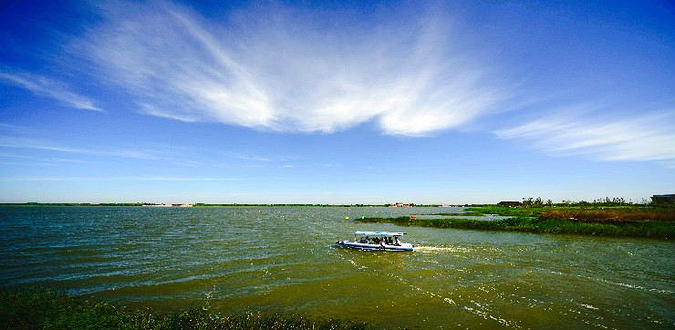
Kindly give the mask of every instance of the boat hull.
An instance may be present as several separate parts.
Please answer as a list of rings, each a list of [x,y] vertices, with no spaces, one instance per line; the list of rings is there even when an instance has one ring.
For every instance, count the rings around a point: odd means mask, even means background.
[[[413,252],[413,245],[406,243],[399,245],[375,244],[361,243],[349,241],[337,241],[338,246],[345,248],[357,249],[367,251],[375,251],[398,252]]]

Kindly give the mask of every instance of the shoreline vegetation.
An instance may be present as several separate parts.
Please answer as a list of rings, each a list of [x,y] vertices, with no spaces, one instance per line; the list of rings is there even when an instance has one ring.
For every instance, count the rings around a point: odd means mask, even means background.
[[[388,223],[404,226],[418,226],[440,228],[448,228],[495,231],[511,231],[548,234],[571,234],[622,237],[639,237],[663,239],[669,240],[675,237],[675,207],[669,207],[628,204],[608,206],[603,204],[594,204],[588,203],[582,204],[524,205],[514,207],[494,205],[468,208],[462,213],[443,213],[433,214],[444,217],[436,219],[430,218],[419,219],[415,216],[405,217],[379,218],[357,218],[356,221],[368,223]],[[508,216],[510,218],[493,220],[457,218],[451,216],[486,216],[488,215]]]
[[[201,329],[299,329],[332,329],[336,330],[359,329],[376,329],[372,325],[336,319],[312,319],[299,314],[267,314],[259,312],[250,312],[233,315],[223,315],[198,309],[160,313],[148,308],[131,308],[103,301],[91,300],[70,296],[61,291],[44,288],[34,288],[32,289],[0,289],[0,329]]]

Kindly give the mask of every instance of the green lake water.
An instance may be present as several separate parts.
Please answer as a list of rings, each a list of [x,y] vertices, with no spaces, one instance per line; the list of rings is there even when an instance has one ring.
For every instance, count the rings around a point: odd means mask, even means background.
[[[662,240],[476,231],[411,227],[355,222],[344,217],[392,216],[459,211],[450,208],[218,208],[70,207],[0,207],[0,285],[4,287],[43,286],[64,288],[71,294],[107,300],[133,306],[149,306],[161,310],[200,308],[225,314],[253,311],[300,313],[319,318],[329,317],[369,322],[382,327],[491,329],[498,328],[619,329],[636,328],[675,329],[675,243]],[[411,253],[364,252],[336,248],[336,239],[352,238],[355,230],[406,231],[405,241],[415,244],[416,251]]]

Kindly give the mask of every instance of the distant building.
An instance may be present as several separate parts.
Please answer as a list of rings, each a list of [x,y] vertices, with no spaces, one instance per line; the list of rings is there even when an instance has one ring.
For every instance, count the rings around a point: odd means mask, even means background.
[[[654,204],[661,204],[659,205],[668,204],[675,204],[675,194],[666,194],[664,195],[654,195],[651,197]]]
[[[389,205],[391,206],[389,207],[413,207],[416,205],[413,203],[408,203],[398,202],[394,204]]]
[[[523,204],[519,201],[502,201],[497,204],[497,205],[502,206],[515,207],[520,206]]]
[[[194,205],[195,204],[181,203],[173,203],[167,204],[169,203],[164,203],[162,204],[145,204],[142,206],[155,207],[193,207]]]

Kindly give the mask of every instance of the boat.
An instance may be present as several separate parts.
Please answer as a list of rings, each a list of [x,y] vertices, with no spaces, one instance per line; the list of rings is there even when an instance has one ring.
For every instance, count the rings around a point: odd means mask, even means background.
[[[357,231],[354,233],[355,237],[354,241],[346,240],[338,240],[337,243],[340,247],[356,249],[367,251],[379,251],[400,252],[413,251],[413,245],[409,243],[401,243],[399,238],[407,234],[406,233],[400,232],[366,231]]]

